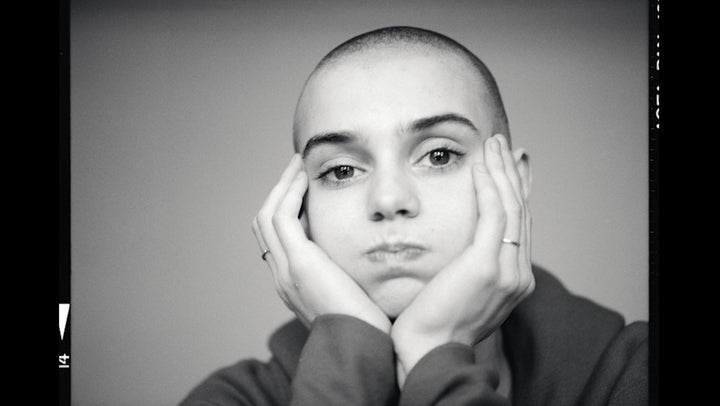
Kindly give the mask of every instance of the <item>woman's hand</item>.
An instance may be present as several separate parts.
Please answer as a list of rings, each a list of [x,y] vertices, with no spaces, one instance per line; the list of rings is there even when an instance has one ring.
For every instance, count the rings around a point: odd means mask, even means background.
[[[308,328],[317,316],[330,313],[354,316],[374,326],[384,332],[389,334],[391,325],[388,318],[356,283],[313,242],[309,240],[298,217],[304,196],[308,186],[308,180],[300,155],[295,154],[277,184],[272,190],[254,220],[252,228],[261,250],[270,250],[265,258],[272,272],[276,291],[283,301]]]
[[[531,222],[527,202],[530,187],[520,177],[515,161],[503,135],[497,135],[485,141],[484,154],[484,164],[479,163],[472,169],[479,216],[473,241],[463,253],[435,276],[398,317],[392,328],[391,334],[398,357],[398,381],[402,384],[406,375],[423,356],[435,347],[450,342],[456,342],[472,345],[486,338],[498,328],[517,305],[534,290],[534,278],[531,270],[530,243]],[[519,242],[519,246],[509,243],[503,243],[503,239]]]

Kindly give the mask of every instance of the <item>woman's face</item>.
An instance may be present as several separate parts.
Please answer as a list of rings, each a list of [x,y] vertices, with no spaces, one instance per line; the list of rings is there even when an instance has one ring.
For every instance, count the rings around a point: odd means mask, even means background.
[[[472,164],[482,160],[482,141],[492,135],[491,115],[479,76],[468,63],[450,53],[432,52],[428,53],[398,52],[351,56],[320,72],[309,81],[298,106],[296,128],[300,148],[305,150],[305,166],[310,181],[305,203],[310,236],[341,268],[355,280],[389,317],[394,318],[407,306],[427,282],[471,243],[477,220],[477,206],[471,174]]]

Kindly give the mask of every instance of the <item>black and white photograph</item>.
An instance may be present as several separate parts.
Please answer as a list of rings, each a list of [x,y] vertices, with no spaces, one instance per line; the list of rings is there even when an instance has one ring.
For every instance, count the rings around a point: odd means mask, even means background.
[[[69,304],[61,305],[61,337],[67,336],[71,359],[60,373],[70,373],[70,404],[80,406],[164,405],[194,406],[269,405],[651,405],[649,361],[650,278],[649,147],[651,14],[649,1],[591,0],[368,1],[74,0],[69,3]]]

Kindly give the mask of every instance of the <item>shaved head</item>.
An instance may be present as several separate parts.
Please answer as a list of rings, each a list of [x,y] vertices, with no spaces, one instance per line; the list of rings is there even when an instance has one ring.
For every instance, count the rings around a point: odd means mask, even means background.
[[[296,152],[301,152],[300,137],[298,133],[299,114],[299,107],[309,82],[323,73],[345,63],[363,64],[363,57],[372,54],[386,54],[391,55],[400,51],[414,53],[437,56],[437,58],[458,57],[479,79],[478,90],[488,102],[493,123],[493,132],[502,133],[510,140],[509,127],[507,117],[496,81],[488,68],[478,57],[458,42],[440,33],[420,28],[405,26],[394,26],[377,29],[354,37],[339,45],[322,58],[308,78],[298,100],[294,119],[293,132],[294,147]]]

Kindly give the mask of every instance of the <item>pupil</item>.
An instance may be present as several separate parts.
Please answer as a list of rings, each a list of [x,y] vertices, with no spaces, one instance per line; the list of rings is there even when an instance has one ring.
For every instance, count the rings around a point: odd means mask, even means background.
[[[449,155],[447,151],[443,150],[436,150],[431,152],[430,158],[432,163],[438,165],[443,165],[448,163],[449,159]]]
[[[338,166],[334,171],[334,175],[335,175],[337,179],[344,179],[352,177],[354,173],[354,168],[350,166]]]

